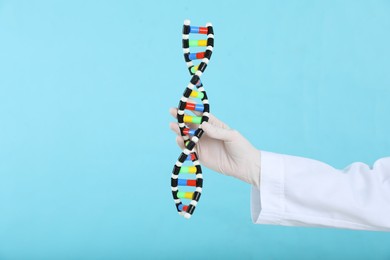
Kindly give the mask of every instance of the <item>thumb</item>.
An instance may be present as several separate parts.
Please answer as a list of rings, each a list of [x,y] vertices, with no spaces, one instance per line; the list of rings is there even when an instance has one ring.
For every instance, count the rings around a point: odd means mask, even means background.
[[[201,126],[205,133],[206,134],[210,137],[218,140],[227,141],[231,141],[234,139],[235,133],[234,135],[235,131],[234,130],[221,128],[217,126],[215,126],[207,122],[203,122]]]

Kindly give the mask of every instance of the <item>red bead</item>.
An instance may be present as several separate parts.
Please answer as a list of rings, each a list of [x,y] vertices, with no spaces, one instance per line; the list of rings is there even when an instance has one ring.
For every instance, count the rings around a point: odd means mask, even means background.
[[[187,186],[196,186],[196,180],[187,180]]]
[[[184,127],[183,132],[185,135],[189,135],[189,132],[190,128],[185,128]]]
[[[188,207],[186,204],[184,207],[183,205],[183,211],[187,211]]]
[[[206,27],[199,27],[199,34],[207,34],[208,32],[208,28]]]
[[[193,103],[188,103],[187,101],[185,108],[185,109],[190,110],[195,110],[195,104]]]
[[[199,52],[197,53],[196,54],[196,58],[199,59],[203,59],[205,56],[205,52]]]

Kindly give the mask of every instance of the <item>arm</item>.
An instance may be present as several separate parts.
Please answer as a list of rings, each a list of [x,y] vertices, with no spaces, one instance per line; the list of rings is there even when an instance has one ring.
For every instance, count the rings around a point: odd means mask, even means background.
[[[343,170],[338,170],[321,162],[305,158],[278,154],[260,151],[254,147],[237,131],[231,129],[221,121],[211,115],[208,123],[203,123],[202,127],[205,133],[198,143],[197,150],[201,163],[214,171],[237,178],[252,185],[251,209],[253,222],[260,224],[273,224],[295,226],[311,226],[390,231],[390,157],[378,160],[371,170],[367,165],[360,163],[355,163]],[[176,123],[171,123],[171,128],[177,135],[177,144],[183,148],[183,141]],[[172,117],[176,115],[176,109],[171,110]]]
[[[303,226],[312,226],[333,227],[354,229],[390,231],[390,157],[377,160],[372,169],[362,163],[355,163],[343,170],[339,170],[321,162],[304,158],[265,152],[261,152],[261,167],[260,188],[252,187],[252,218],[255,223]]]

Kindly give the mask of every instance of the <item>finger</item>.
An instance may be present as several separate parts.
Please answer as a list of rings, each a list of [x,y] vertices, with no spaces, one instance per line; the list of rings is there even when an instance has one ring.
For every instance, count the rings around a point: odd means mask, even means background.
[[[232,141],[235,137],[235,132],[234,130],[222,128],[214,125],[207,122],[204,122],[202,125],[202,129],[204,130],[205,134],[212,138],[224,141]]]
[[[181,135],[179,127],[177,123],[171,122],[170,125],[170,129],[175,133],[178,135]]]
[[[170,114],[175,118],[177,118],[177,108],[170,108],[169,111]]]
[[[177,136],[176,139],[176,141],[179,147],[183,150],[185,149],[184,142],[184,140],[182,136]]]
[[[226,129],[230,129],[230,127],[226,124],[220,120],[212,114],[209,114],[209,121],[207,121],[211,124],[220,128]]]

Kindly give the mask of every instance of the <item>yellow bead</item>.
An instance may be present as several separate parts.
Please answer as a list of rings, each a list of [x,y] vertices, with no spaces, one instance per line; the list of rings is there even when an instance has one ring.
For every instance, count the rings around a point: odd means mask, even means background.
[[[198,46],[207,46],[207,40],[198,40]]]
[[[196,173],[197,171],[197,170],[196,166],[190,166],[189,169],[189,173]]]
[[[185,123],[192,123],[192,116],[186,115],[184,115],[183,120]]]
[[[198,92],[193,90],[190,95],[190,97],[196,98],[197,96],[198,98]]]
[[[185,192],[184,197],[184,198],[188,199],[192,199],[193,197],[193,192]]]

